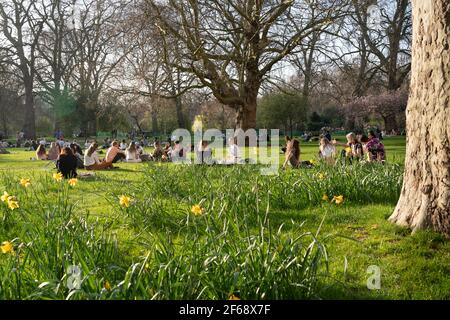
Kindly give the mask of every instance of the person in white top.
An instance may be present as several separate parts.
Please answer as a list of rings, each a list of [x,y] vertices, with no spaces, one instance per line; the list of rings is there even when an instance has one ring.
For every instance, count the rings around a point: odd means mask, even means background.
[[[233,137],[229,139],[228,155],[226,160],[218,162],[220,163],[218,164],[223,164],[228,165],[241,163],[241,160],[240,149],[237,143],[237,137]]]
[[[120,149],[122,150],[126,150],[127,149],[127,145],[125,140],[122,140],[121,144],[120,142]]]
[[[131,163],[138,163],[143,161],[140,158],[138,150],[137,150],[135,142],[131,142],[129,146],[125,151],[126,158],[125,161]]]
[[[84,163],[85,169],[90,170],[101,170],[109,168],[112,168],[112,162],[100,161],[100,160],[96,151],[98,147],[98,144],[94,142],[90,146],[86,151],[84,155]]]
[[[326,138],[321,138],[320,143],[319,149],[320,151],[320,157],[330,164],[334,164],[335,160],[336,150],[335,146]]]

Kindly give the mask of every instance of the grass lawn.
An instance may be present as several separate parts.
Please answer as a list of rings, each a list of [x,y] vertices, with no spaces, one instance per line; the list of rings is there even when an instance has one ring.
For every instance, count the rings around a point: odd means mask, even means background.
[[[384,166],[375,164],[329,167],[321,163],[312,169],[288,170],[277,176],[261,176],[256,166],[212,167],[166,164],[116,164],[120,169],[97,172],[95,178],[79,181],[75,187],[53,181],[54,168],[47,162],[29,160],[35,153],[13,148],[10,155],[0,155],[0,194],[4,191],[17,197],[21,208],[12,211],[0,202],[0,241],[11,241],[16,248],[13,254],[0,254],[0,298],[7,299],[88,299],[226,299],[231,293],[245,299],[283,298],[380,299],[450,299],[450,243],[443,236],[430,232],[419,232],[413,235],[406,229],[391,224],[386,220],[392,212],[400,191],[405,148],[404,137],[385,139],[388,164]],[[71,290],[64,285],[71,275],[67,270],[68,265],[81,265],[83,280],[80,290]],[[381,289],[372,291],[367,288],[368,267],[374,265],[381,269]],[[302,143],[302,160],[316,159],[317,143]],[[128,195],[133,199],[130,207],[119,206],[119,195]],[[330,197],[344,195],[344,203],[338,204],[322,200],[323,195]],[[199,203],[204,210],[198,217],[191,213],[191,207]],[[20,178],[31,178],[31,186],[26,188],[19,186]]]

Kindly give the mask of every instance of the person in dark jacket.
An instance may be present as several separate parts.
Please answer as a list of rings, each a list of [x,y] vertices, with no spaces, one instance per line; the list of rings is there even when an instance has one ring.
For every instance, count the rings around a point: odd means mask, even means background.
[[[76,178],[77,176],[77,158],[73,153],[71,148],[67,147],[66,147],[64,148],[63,148],[59,157],[56,163],[57,169],[66,179],[69,178]]]

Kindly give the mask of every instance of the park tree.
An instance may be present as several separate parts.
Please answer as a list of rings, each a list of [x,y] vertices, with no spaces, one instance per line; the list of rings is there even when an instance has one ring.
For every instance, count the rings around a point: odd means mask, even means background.
[[[44,1],[16,0],[0,0],[0,26],[3,36],[6,41],[5,45],[11,57],[8,62],[18,71],[23,85],[25,98],[25,114],[23,128],[26,138],[36,138],[36,124],[34,91],[36,72],[36,66],[37,46],[44,27],[45,19],[36,15],[37,8],[41,8],[47,5]]]
[[[293,130],[305,125],[304,124],[307,118],[307,101],[303,96],[295,94],[283,93],[273,93],[267,95],[262,98],[259,104],[258,117],[258,121],[259,125],[267,129],[282,127],[286,132],[290,132],[290,135],[293,136]]]
[[[243,1],[227,0],[203,0],[181,1],[170,0],[165,2],[146,0],[149,5],[149,20],[159,26],[163,44],[167,44],[167,38],[175,38],[179,41],[181,57],[173,66],[186,74],[194,74],[202,85],[210,89],[218,101],[234,109],[236,114],[236,127],[247,129],[256,127],[257,102],[259,90],[275,65],[286,58],[305,38],[321,30],[342,16],[346,1],[267,1],[247,0]],[[310,12],[313,8],[315,13]]]
[[[407,117],[407,147],[404,179],[400,199],[390,220],[400,225],[410,227],[413,231],[428,228],[450,236],[450,80],[450,2],[443,0],[426,1],[422,0],[412,0],[413,14],[413,44],[411,92],[406,113]]]

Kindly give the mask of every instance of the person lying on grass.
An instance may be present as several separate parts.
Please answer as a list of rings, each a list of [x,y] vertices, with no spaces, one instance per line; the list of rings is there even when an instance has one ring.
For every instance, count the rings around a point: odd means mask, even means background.
[[[56,163],[57,170],[63,175],[65,179],[72,178],[76,178],[77,176],[77,158],[73,153],[72,149],[68,147],[64,147],[62,150]]]
[[[113,162],[108,162],[104,160],[102,161],[101,162],[97,154],[98,144],[94,142],[90,146],[86,151],[84,157],[84,165],[86,170],[101,170],[106,169],[113,168],[112,163]]]

